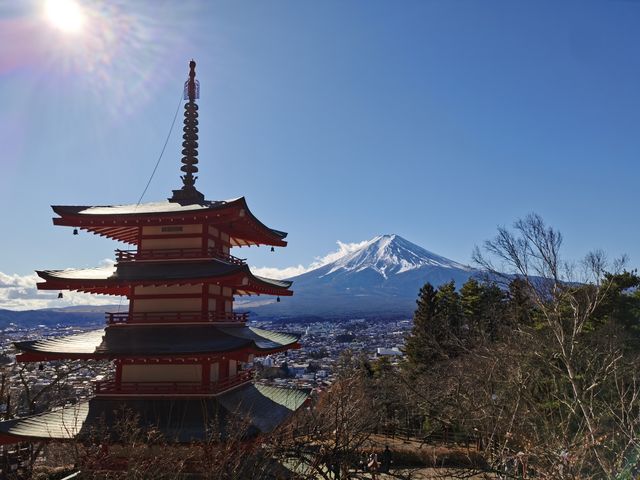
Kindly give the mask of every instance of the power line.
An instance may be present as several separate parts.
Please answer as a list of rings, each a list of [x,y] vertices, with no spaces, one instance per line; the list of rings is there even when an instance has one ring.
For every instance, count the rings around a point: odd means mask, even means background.
[[[160,162],[162,158],[171,135],[176,121],[179,110],[183,100],[183,92],[181,91],[178,104],[174,115],[172,123],[159,156],[151,174],[147,183],[136,205],[136,207],[140,204],[156,172]]]

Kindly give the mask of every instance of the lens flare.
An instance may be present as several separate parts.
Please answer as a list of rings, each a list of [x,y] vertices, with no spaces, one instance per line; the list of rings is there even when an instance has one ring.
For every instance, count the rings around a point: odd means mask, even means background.
[[[84,28],[86,21],[86,17],[80,5],[75,0],[47,0],[44,6],[44,10],[45,16],[50,24],[56,28],[66,33],[73,34],[81,33]]]
[[[169,66],[178,59],[183,66],[184,58],[192,57],[200,34],[207,26],[201,0],[182,0],[178,2],[161,2],[157,0],[31,0],[9,3],[17,5],[11,16],[2,17],[4,1],[0,0],[0,76],[12,71],[28,71],[36,74],[29,77],[34,84],[22,84],[21,88],[26,92],[35,91],[61,102],[65,99],[72,99],[80,105],[90,104],[108,114],[111,121],[120,122],[129,115],[137,115],[140,106],[156,100],[156,94],[170,82],[175,85],[174,74]]]

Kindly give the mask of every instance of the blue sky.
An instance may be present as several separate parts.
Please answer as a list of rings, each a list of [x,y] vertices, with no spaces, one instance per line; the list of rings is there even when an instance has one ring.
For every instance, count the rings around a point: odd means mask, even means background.
[[[212,200],[245,195],[254,213],[267,224],[289,232],[290,246],[270,254],[266,248],[237,251],[258,267],[305,266],[336,248],[336,241],[359,242],[379,234],[396,233],[428,249],[463,263],[469,262],[473,247],[494,234],[497,225],[508,224],[534,210],[565,234],[565,255],[575,259],[593,248],[602,248],[612,257],[627,253],[634,268],[640,260],[636,216],[640,142],[640,1],[375,1],[149,1],[79,2],[87,20],[81,33],[63,32],[43,16],[44,1],[0,2],[0,196],[4,223],[0,261],[0,284],[29,283],[33,269],[92,266],[111,256],[118,244],[87,234],[72,237],[70,229],[52,227],[50,204],[102,204],[135,203],[143,190],[167,135],[191,58],[195,58],[200,85],[200,177],[196,186]],[[177,125],[144,201],[164,199],[178,186],[181,122]],[[0,294],[0,306],[23,306],[4,300]]]

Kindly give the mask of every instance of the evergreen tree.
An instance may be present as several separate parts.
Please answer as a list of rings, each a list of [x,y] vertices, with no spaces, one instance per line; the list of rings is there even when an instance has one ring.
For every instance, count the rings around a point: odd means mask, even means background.
[[[411,366],[417,368],[422,368],[427,366],[441,356],[434,334],[434,327],[436,307],[436,290],[431,284],[426,283],[420,290],[417,302],[417,308],[414,314],[413,321],[413,328],[405,343],[404,351]]]
[[[417,303],[418,307],[414,315],[414,322],[412,330],[406,341],[404,350],[410,366],[422,368],[430,366],[433,362],[457,356],[464,350],[464,338],[468,337],[468,327],[466,323],[460,296],[456,290],[454,281],[442,285],[436,290],[432,285],[427,283],[420,291]]]
[[[640,306],[640,278],[635,271],[624,271],[617,274],[605,274],[602,284],[602,289],[606,292],[602,301],[594,313],[593,317],[587,325],[588,330],[593,330],[607,324],[621,328],[629,335],[631,340],[637,345],[640,340]]]
[[[460,298],[462,310],[465,318],[479,318],[482,310],[482,304],[483,288],[479,282],[474,278],[470,278],[460,289]]]
[[[471,278],[460,288],[460,300],[462,312],[464,319],[464,323],[469,330],[469,336],[482,336],[482,331],[483,303],[484,290],[481,284],[475,278]]]
[[[503,327],[509,327],[511,323],[507,313],[508,302],[506,293],[497,285],[493,283],[482,286],[481,310],[481,328],[484,336],[491,341],[496,341],[505,328]]]
[[[508,302],[508,316],[514,327],[519,326],[529,326],[533,324],[535,308],[531,299],[531,295],[529,287],[525,281],[518,277],[509,283]]]
[[[435,334],[435,339],[445,356],[450,357],[456,356],[461,352],[462,342],[463,338],[468,336],[468,325],[464,325],[464,320],[460,297],[455,288],[455,283],[452,281],[440,286],[436,294],[436,312],[434,326],[436,327]]]

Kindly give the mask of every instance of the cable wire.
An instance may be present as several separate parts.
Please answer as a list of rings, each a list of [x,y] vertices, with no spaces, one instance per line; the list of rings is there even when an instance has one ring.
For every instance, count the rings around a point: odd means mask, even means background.
[[[177,116],[181,105],[183,101],[183,92],[181,92],[176,110],[173,119],[172,123],[159,156],[151,174],[147,183],[136,205],[136,207],[140,204],[149,187],[152,180],[156,172],[162,158],[171,135],[176,122]]]
[[[158,158],[152,172],[144,189],[141,195],[136,204],[136,209],[140,204],[149,187],[152,180],[156,172],[162,158],[175,125],[178,113],[181,105],[183,101],[183,92],[181,92],[176,110],[173,119],[172,123],[162,148]],[[119,313],[122,303],[123,297],[120,295],[120,300],[118,306],[118,311]]]

